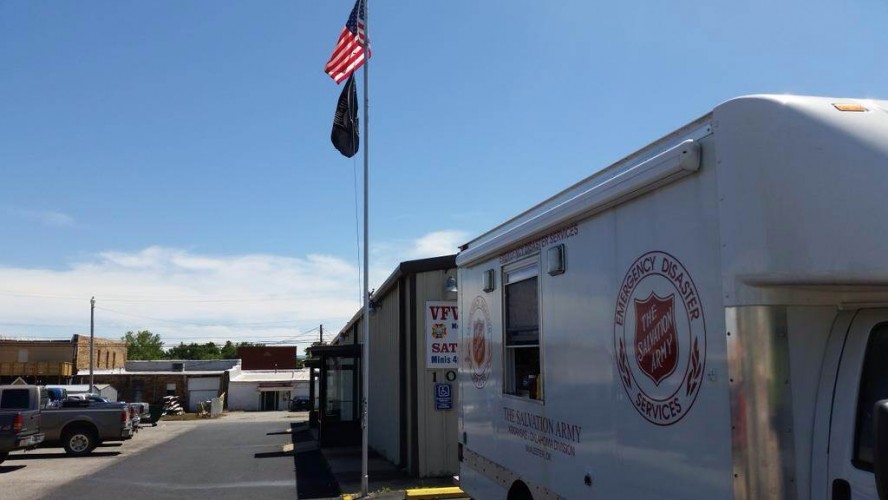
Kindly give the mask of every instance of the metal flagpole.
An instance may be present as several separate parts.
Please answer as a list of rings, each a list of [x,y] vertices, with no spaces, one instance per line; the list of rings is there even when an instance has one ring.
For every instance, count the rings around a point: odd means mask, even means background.
[[[89,360],[90,364],[89,369],[90,386],[89,391],[90,394],[94,393],[94,322],[95,299],[93,296],[90,301],[91,308],[90,319],[90,332],[89,355]]]
[[[369,420],[368,413],[370,341],[369,314],[370,297],[369,286],[369,183],[369,100],[368,96],[369,76],[369,0],[364,0],[364,55],[365,59],[363,67],[364,119],[364,231],[363,263],[364,267],[363,285],[364,293],[362,366],[362,468],[361,491],[362,497],[368,497],[368,426]]]

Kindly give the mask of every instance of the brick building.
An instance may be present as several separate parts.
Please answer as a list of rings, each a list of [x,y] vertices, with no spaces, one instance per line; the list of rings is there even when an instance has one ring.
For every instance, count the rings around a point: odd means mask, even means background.
[[[218,396],[228,391],[229,371],[238,366],[239,360],[149,360],[127,361],[124,368],[94,370],[94,379],[96,384],[107,383],[118,389],[118,399],[123,401],[157,403],[166,395],[178,396],[188,411],[196,411],[198,403]],[[88,370],[78,370],[76,378],[80,381],[88,381]]]
[[[127,349],[126,342],[122,340],[116,340],[101,338],[95,338],[93,343],[94,353],[94,361],[93,365],[94,369],[115,369],[124,368],[127,360]],[[89,370],[89,359],[90,337],[87,335],[79,335],[75,334],[71,340],[74,350],[74,356],[73,361],[76,371]]]
[[[263,346],[259,347],[255,346],[243,347],[238,348],[237,353],[242,362],[241,367],[242,370],[291,370],[296,368],[297,352],[297,346]]]

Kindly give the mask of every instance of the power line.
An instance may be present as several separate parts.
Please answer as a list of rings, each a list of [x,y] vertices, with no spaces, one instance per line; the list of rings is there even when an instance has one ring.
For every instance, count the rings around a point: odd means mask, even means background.
[[[192,296],[183,296],[177,297],[165,295],[161,296],[112,296],[101,296],[102,302],[153,303],[157,302],[194,303],[216,303],[251,302],[297,301],[304,299],[304,296],[294,295],[290,296],[282,295],[230,297],[207,299],[197,299]],[[6,296],[64,300],[87,300],[83,296],[28,293],[0,290],[0,296]]]
[[[256,322],[226,323],[219,322],[211,323],[203,323],[166,319],[135,314],[97,306],[96,308],[105,311],[117,314],[155,321],[182,324],[196,326],[204,326],[208,327],[217,326],[253,326],[290,324],[300,322],[297,320],[287,320],[268,322]]]

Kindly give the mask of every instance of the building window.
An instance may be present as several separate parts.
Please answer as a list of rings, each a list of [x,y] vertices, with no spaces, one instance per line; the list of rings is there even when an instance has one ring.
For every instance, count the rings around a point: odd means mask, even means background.
[[[132,385],[132,400],[135,402],[140,402],[144,401],[143,390],[144,385],[142,380],[133,380]]]
[[[101,360],[102,352],[100,348],[97,352],[96,360],[92,361],[92,364],[94,368],[98,368],[101,363]]]
[[[523,261],[505,270],[503,282],[505,334],[504,343],[505,384],[504,393],[512,395],[542,401],[542,378],[540,348],[539,302],[539,266],[535,258],[533,261]]]
[[[109,353],[107,350],[105,353],[105,368],[108,368],[109,366]]]
[[[116,368],[117,367],[116,362],[116,351],[112,353],[112,368]]]
[[[166,385],[166,395],[171,396],[175,396],[176,394],[176,385],[175,383],[171,383]]]

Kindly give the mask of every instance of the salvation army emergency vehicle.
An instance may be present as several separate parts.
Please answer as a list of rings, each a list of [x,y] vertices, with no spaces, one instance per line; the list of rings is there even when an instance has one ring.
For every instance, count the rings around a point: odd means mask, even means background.
[[[460,486],[474,498],[777,499],[877,499],[877,470],[888,452],[874,442],[875,402],[888,398],[888,101],[769,95],[739,97],[467,243],[457,256],[462,339],[459,418]]]

